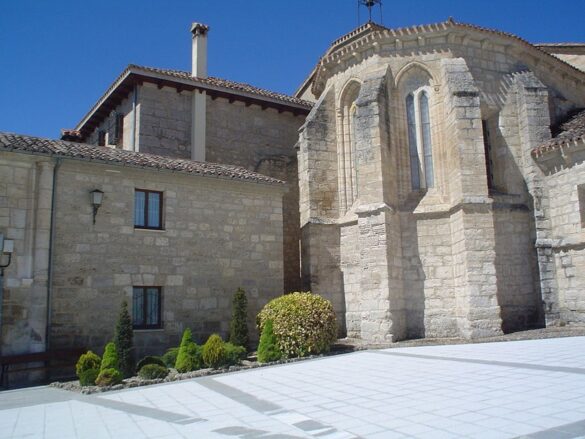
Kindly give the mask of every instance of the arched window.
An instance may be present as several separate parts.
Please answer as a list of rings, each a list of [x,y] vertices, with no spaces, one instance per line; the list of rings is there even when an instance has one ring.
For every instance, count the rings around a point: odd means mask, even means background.
[[[430,188],[434,186],[434,176],[432,152],[432,145],[429,102],[428,92],[425,88],[421,88],[409,93],[406,97],[406,110],[408,130],[408,136],[411,176],[412,189]]]
[[[360,83],[352,79],[345,87],[341,95],[338,112],[338,179],[340,212],[343,214],[349,210],[357,198],[357,183],[356,160],[355,117],[357,108],[355,102],[359,94],[360,88]]]

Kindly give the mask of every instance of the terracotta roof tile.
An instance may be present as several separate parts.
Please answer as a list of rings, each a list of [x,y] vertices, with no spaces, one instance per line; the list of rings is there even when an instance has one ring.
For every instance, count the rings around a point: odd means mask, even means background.
[[[577,112],[572,114],[567,120],[559,125],[553,132],[554,137],[547,142],[534,149],[532,155],[539,156],[558,149],[564,145],[572,142],[585,141],[585,110],[582,109]]]
[[[284,94],[271,91],[253,86],[249,84],[232,81],[215,77],[201,78],[192,76],[190,72],[176,70],[156,68],[131,64],[127,67],[132,70],[137,69],[149,72],[156,73],[184,80],[188,80],[209,85],[252,94],[281,101],[287,103],[300,105],[308,107],[313,106],[310,102]]]
[[[284,184],[283,181],[256,173],[240,167],[206,162],[200,162],[184,159],[180,159],[144,153],[116,149],[60,140],[54,140],[29,136],[0,132],[0,151],[7,151],[52,156],[78,160],[139,168],[149,168],[155,170],[163,170],[195,175],[206,176],[234,180],[243,180],[261,183],[276,184]]]

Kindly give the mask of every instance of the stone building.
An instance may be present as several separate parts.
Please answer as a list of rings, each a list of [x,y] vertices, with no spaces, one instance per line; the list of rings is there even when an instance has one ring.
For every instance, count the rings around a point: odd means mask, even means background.
[[[295,95],[316,102],[300,132],[298,148],[302,242],[302,270],[304,287],[332,299],[347,335],[382,342],[421,337],[481,337],[548,324],[582,321],[585,314],[585,170],[583,144],[585,112],[563,125],[578,109],[585,107],[584,44],[535,46],[512,35],[450,20],[442,23],[392,30],[370,22],[334,42]]]
[[[184,327],[192,327],[200,339],[217,330],[226,335],[232,293],[241,285],[249,292],[251,317],[270,297],[303,287],[332,300],[340,321],[340,334],[378,342],[421,337],[482,337],[541,325],[583,322],[585,312],[585,111],[585,44],[533,45],[512,35],[452,21],[394,30],[369,22],[335,41],[293,97],[207,75],[207,26],[193,24],[193,71],[185,72],[129,65],[74,129],[63,131],[62,141],[0,134],[0,233],[16,242],[13,263],[5,270],[5,287],[0,309],[0,353],[11,354],[80,346],[100,350],[112,335],[116,313],[123,298],[131,300],[139,353],[158,353],[177,342]],[[103,201],[96,213],[89,200],[90,191],[103,191]]]

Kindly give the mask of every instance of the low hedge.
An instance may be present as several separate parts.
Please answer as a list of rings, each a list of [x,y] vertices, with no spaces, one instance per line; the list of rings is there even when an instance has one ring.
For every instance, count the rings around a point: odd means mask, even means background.
[[[157,364],[146,364],[139,370],[138,375],[140,378],[147,379],[164,379],[169,373],[169,369],[164,366]]]

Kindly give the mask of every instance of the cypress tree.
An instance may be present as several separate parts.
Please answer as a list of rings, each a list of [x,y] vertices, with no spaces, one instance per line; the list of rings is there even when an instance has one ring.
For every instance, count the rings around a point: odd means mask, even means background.
[[[132,322],[128,310],[128,305],[125,299],[122,304],[118,320],[116,325],[114,341],[118,357],[119,369],[123,376],[125,378],[133,376],[135,367],[134,363],[133,340],[133,333]]]
[[[233,297],[232,304],[232,318],[230,324],[230,333],[229,342],[235,345],[243,347],[247,349],[249,340],[247,321],[247,299],[245,291],[239,287]]]

